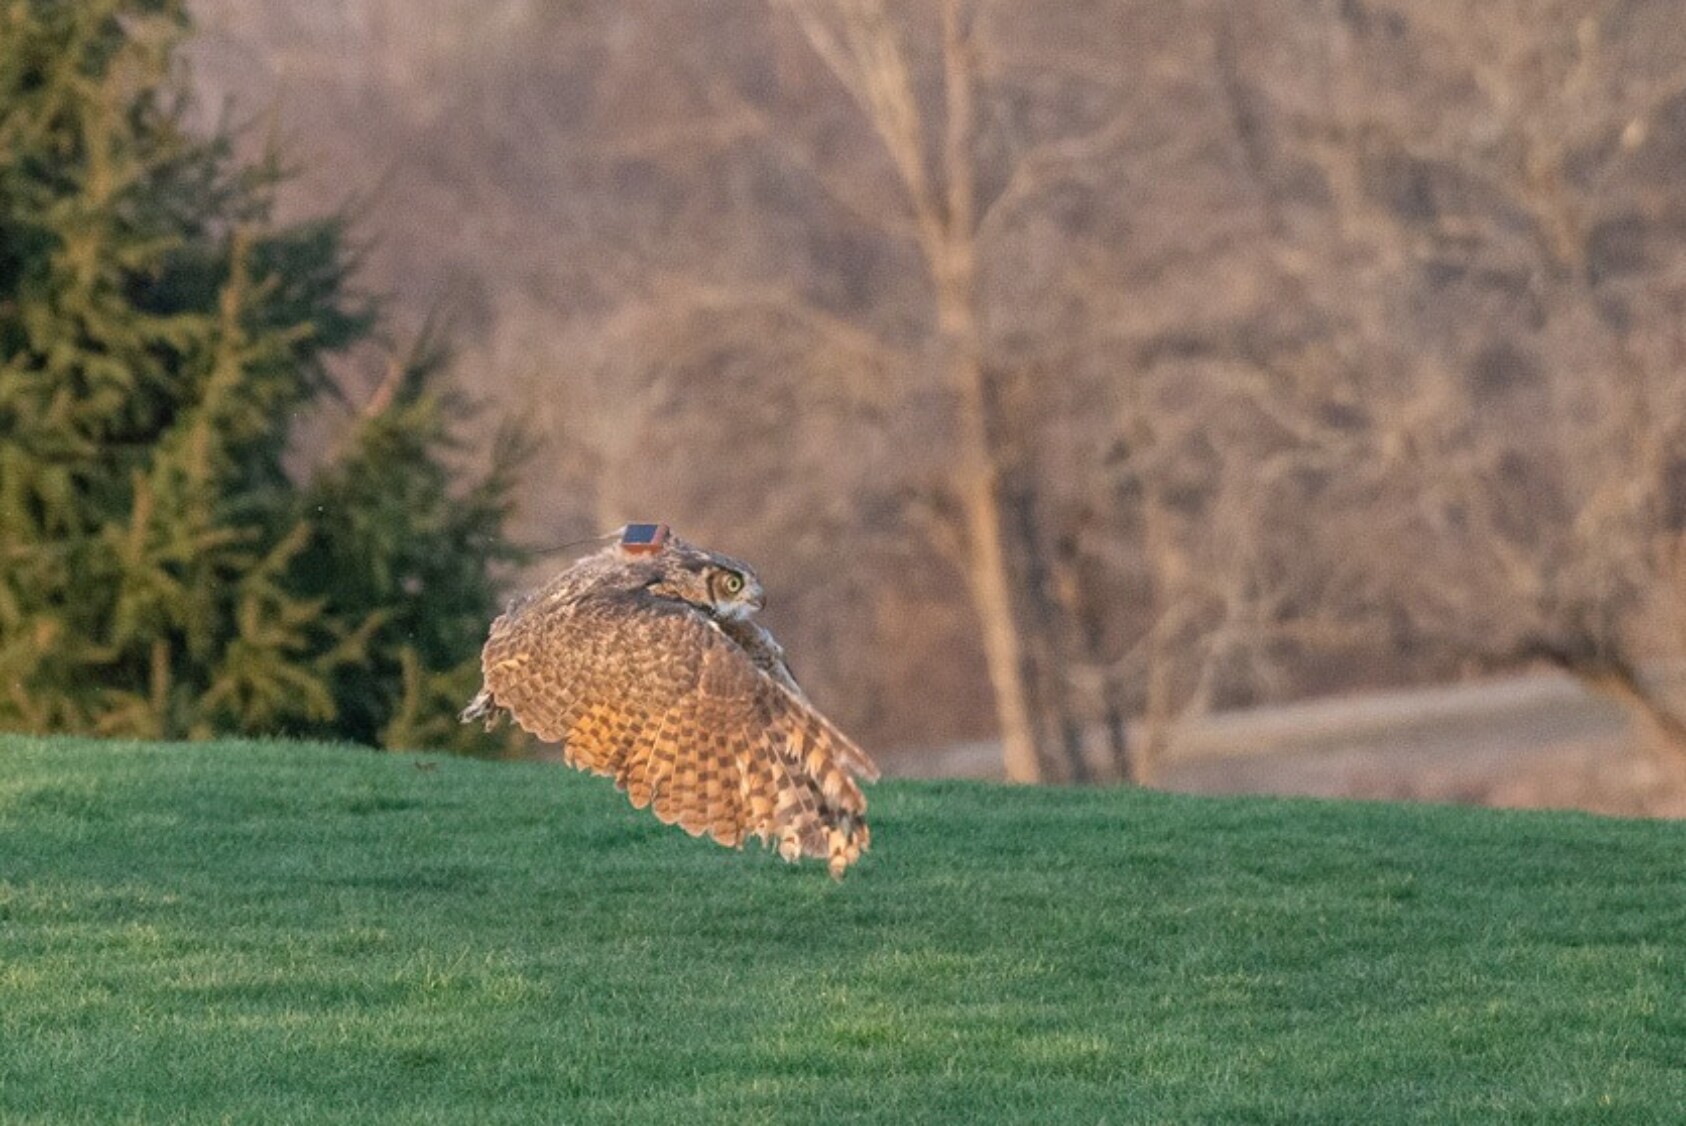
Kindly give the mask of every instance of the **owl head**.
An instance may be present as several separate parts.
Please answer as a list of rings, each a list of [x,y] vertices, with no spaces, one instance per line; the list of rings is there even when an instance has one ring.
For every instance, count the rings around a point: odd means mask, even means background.
[[[747,564],[724,555],[700,549],[674,537],[667,540],[653,560],[657,568],[657,580],[646,588],[652,593],[690,603],[721,619],[744,619],[765,605],[765,594],[759,578]]]

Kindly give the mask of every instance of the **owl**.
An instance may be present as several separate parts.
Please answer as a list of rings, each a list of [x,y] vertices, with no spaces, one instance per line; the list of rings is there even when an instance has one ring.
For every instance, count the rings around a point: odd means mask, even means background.
[[[493,623],[482,653],[483,686],[460,718],[492,724],[506,710],[520,727],[547,742],[560,743],[569,765],[611,777],[636,808],[650,807],[658,819],[735,848],[757,836],[792,863],[805,856],[823,858],[837,880],[867,847],[866,802],[856,780],[877,780],[874,762],[813,706],[791,673],[780,644],[751,617],[765,602],[760,580],[747,564],[688,544],[659,525],[627,525],[613,545],[577,561],[534,593],[513,603]]]

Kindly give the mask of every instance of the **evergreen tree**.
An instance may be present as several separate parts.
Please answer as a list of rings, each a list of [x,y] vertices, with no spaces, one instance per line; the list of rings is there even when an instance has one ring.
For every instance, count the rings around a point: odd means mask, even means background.
[[[529,448],[522,434],[509,426],[497,437],[490,471],[461,491],[440,454],[458,449],[449,421],[468,409],[462,399],[435,390],[447,356],[428,336],[407,357],[390,359],[387,377],[356,425],[348,452],[318,475],[305,497],[316,532],[299,563],[304,589],[320,600],[332,620],[363,621],[359,661],[338,663],[329,680],[341,708],[334,727],[343,736],[390,746],[445,746],[479,750],[486,737],[456,721],[458,711],[480,686],[479,650],[494,610],[487,574],[488,563],[516,563],[521,557],[502,534],[517,471]]]
[[[300,489],[283,468],[293,418],[333,389],[327,364],[375,332],[376,312],[348,286],[350,260],[339,219],[284,225],[274,219],[277,162],[237,160],[226,128],[200,137],[187,127],[188,96],[173,55],[189,28],[178,0],[0,0],[0,728],[197,738],[216,732],[333,732],[400,741],[433,735],[448,708],[440,689],[471,655],[494,601],[487,561],[509,553],[502,532],[511,466],[453,492],[445,466],[450,437],[432,361],[407,365],[387,409],[362,420],[342,456]]]

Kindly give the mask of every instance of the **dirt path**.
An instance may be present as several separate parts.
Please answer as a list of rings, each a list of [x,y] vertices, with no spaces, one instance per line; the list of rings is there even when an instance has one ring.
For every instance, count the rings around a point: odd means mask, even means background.
[[[1686,816],[1686,782],[1676,766],[1645,750],[1626,713],[1616,704],[1588,694],[1567,677],[1541,674],[1442,688],[1386,693],[1222,714],[1188,726],[1178,737],[1153,783],[1165,789],[1196,793],[1259,793],[1461,802],[1496,806],[1578,808],[1625,815]],[[980,741],[923,752],[883,755],[886,772],[919,777],[1000,777],[998,746]]]

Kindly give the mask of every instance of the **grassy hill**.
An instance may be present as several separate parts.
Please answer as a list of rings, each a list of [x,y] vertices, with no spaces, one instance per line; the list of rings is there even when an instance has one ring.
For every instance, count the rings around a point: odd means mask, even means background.
[[[604,782],[544,764],[495,764],[273,742],[168,746],[0,737],[0,1122],[121,1119],[152,1121],[1008,1121],[1548,1119],[1562,1121],[1669,1121],[1686,1100],[1686,826],[1557,814],[1003,787],[976,783],[884,783],[872,791],[876,849],[842,885],[754,850],[741,855],[690,839],[635,812]]]

